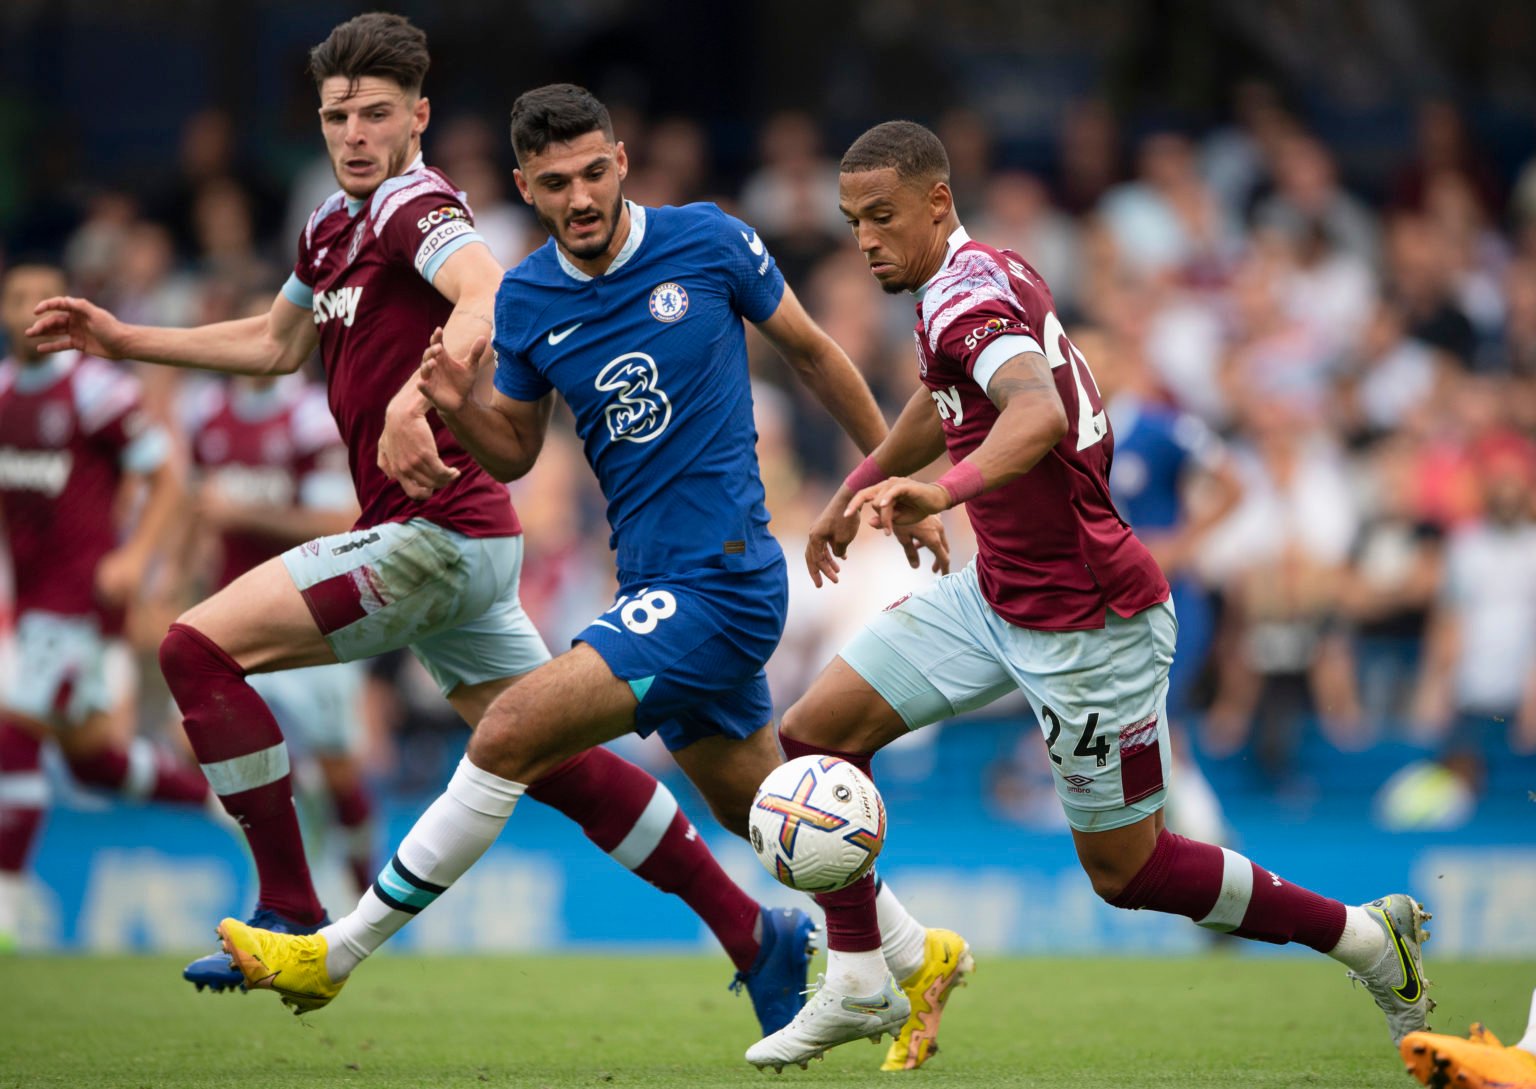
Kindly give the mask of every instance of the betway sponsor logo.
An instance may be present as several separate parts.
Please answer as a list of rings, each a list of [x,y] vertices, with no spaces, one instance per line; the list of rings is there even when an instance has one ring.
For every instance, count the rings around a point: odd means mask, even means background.
[[[38,451],[17,449],[13,447],[0,447],[0,490],[39,492],[47,498],[55,498],[64,490],[72,468],[72,454],[66,450]]]
[[[341,319],[344,326],[350,328],[354,322],[359,301],[363,290],[361,286],[337,288],[331,291],[323,291],[316,294],[313,300],[313,321],[319,326],[332,319]]]
[[[947,390],[931,390],[930,394],[936,406],[942,422],[959,427],[963,421],[963,407],[960,393],[957,386],[952,386]]]
[[[295,488],[292,474],[285,469],[274,467],[256,467],[241,465],[228,465],[213,471],[212,478],[215,489],[228,502],[244,506],[288,506],[294,502]]]

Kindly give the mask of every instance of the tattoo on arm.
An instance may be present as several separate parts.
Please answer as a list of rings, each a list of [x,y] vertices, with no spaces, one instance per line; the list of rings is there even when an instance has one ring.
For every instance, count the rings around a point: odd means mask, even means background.
[[[1049,363],[1043,355],[1033,352],[1027,352],[1008,360],[992,377],[986,390],[988,396],[1000,410],[1005,409],[1012,399],[1019,396],[1032,397],[1054,392],[1056,387]]]

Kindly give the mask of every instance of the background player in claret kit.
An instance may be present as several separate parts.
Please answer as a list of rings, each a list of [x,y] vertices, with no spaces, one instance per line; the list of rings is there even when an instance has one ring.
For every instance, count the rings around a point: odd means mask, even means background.
[[[16,586],[18,619],[12,675],[0,679],[0,796],[6,800],[6,819],[0,822],[0,946],[14,940],[23,877],[49,799],[40,761],[44,738],[55,739],[73,776],[83,783],[133,797],[202,806],[208,786],[196,769],[174,763],[141,738],[123,744],[110,719],[122,696],[109,684],[108,653],[181,500],[181,482],[170,436],[143,413],[137,381],[109,363],[74,352],[50,356],[24,334],[36,303],[65,289],[64,272],[50,264],[23,262],[11,267],[0,282],[0,314],[13,354],[0,364],[0,508]],[[135,526],[121,542],[116,518],[126,489],[136,490],[146,488]]]
[[[976,563],[905,599],[872,620],[784,717],[782,736],[788,756],[833,753],[867,770],[871,754],[904,732],[979,707],[1016,688],[1024,691],[1040,721],[1080,860],[1098,894],[1114,906],[1185,914],[1203,926],[1273,943],[1299,942],[1344,962],[1385,1010],[1394,1044],[1424,1024],[1430,1009],[1419,952],[1427,912],[1403,893],[1355,908],[1299,888],[1229,850],[1183,838],[1162,827],[1169,763],[1165,704],[1177,628],[1167,583],[1149,552],[1116,513],[1107,488],[1114,437],[1087,362],[1064,333],[1047,286],[1019,255],[969,239],[954,209],[945,149],[928,129],[910,122],[887,122],[866,132],[847,151],[840,166],[840,206],[881,288],[917,294],[919,388],[882,444],[832,503],[850,513],[869,507],[871,522],[887,530],[965,503],[979,544]],[[888,1031],[908,1011],[881,957],[873,881],[866,877],[845,890],[816,897],[827,912],[829,962],[826,982],[789,1026],[754,1045],[745,1057],[760,1068],[804,1061],[839,1043]],[[934,484],[905,478],[947,450],[955,465]],[[829,571],[829,554],[809,552],[811,570]]]
[[[213,565],[209,586],[215,593],[249,570],[310,539],[346,532],[358,513],[346,462],[346,450],[327,405],[324,390],[296,374],[275,378],[241,378],[203,383],[187,394],[184,416],[194,468],[196,503],[189,544],[195,558],[183,570],[195,579],[203,566]],[[363,676],[359,663],[334,664],[251,676],[250,683],[272,711],[290,741],[296,739],[321,774],[328,820],[339,836],[349,872],[359,892],[372,882],[372,803],[354,752],[362,728],[357,708]]]
[[[260,886],[255,922],[280,931],[312,931],[324,921],[300,837],[282,731],[246,675],[353,660],[410,645],[464,720],[476,724],[499,693],[550,656],[518,601],[521,533],[505,489],[473,461],[409,383],[435,327],[449,347],[461,353],[490,330],[493,300],[502,271],[476,232],[463,197],[445,176],[424,164],[419,144],[431,110],[420,89],[429,63],[425,35],[401,16],[370,13],[338,26],[310,55],[327,146],[341,189],[315,210],[301,236],[294,271],[266,315],[185,330],[128,325],[83,299],[55,297],[38,304],[34,334],[45,351],[76,350],[235,374],[268,375],[294,372],[319,346],[333,415],[347,444],[361,515],[353,532],[309,541],[253,568],[171,625],[159,657],[194,752],[227,810],[241,823],[255,859]],[[813,926],[804,912],[760,907],[725,875],[664,785],[614,754],[598,747],[543,766],[527,792],[577,821],[589,839],[653,885],[680,896],[721,939],[754,1003],[761,1025],[783,1024],[800,1005]],[[227,957],[214,953],[187,967],[187,979],[219,989],[243,984]],[[397,862],[378,875],[377,894],[412,906]],[[385,475],[379,463],[412,475],[411,496]]]
[[[227,919],[220,930],[251,985],[270,986],[301,1011],[333,999],[356,966],[464,873],[499,834],[526,788],[572,752],[631,732],[660,735],[726,827],[744,836],[752,796],[763,775],[779,762],[763,665],[781,635],[786,588],[783,554],[769,532],[757,462],[742,318],[757,325],[862,449],[874,447],[886,430],[869,390],[846,356],[805,314],[755,230],[710,204],[649,208],[622,199],[627,157],[603,105],[582,88],[558,83],[523,94],[511,112],[518,187],[553,237],[507,276],[497,296],[493,400],[473,388],[491,375],[483,337],[462,358],[437,334],[422,366],[421,387],[468,449],[501,480],[527,474],[541,450],[556,391],[567,402],[607,501],[621,583],[615,603],[577,637],[574,648],[539,669],[486,712],[450,785],[404,839],[389,870],[352,913],[311,937],[270,934]],[[892,945],[921,964],[927,934],[893,901],[883,916]],[[914,530],[942,564],[948,557],[936,519]],[[830,535],[850,526],[834,515],[820,527]]]

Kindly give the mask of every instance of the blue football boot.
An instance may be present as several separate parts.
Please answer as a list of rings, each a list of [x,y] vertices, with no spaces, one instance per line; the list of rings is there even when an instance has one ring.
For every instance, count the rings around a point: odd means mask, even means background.
[[[816,927],[811,917],[802,910],[789,908],[770,908],[765,906],[760,909],[762,922],[760,949],[750,969],[736,974],[729,988],[738,992],[744,987],[751,999],[764,1035],[771,1035],[788,1024],[805,1004],[809,963],[817,948],[815,943]]]
[[[230,954],[220,951],[196,959],[184,968],[182,976],[200,992],[206,987],[215,992],[231,990],[246,991],[245,978],[239,968],[233,966]],[[331,922],[327,914],[314,925],[298,923],[258,904],[248,925],[277,933],[310,935]]]

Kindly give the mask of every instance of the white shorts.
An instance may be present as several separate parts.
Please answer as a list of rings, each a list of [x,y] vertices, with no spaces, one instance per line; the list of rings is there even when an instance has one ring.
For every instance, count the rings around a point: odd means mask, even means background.
[[[249,676],[249,683],[271,710],[286,738],[296,742],[302,750],[316,756],[339,756],[353,752],[361,740],[362,722],[359,711],[364,672],[361,664],[346,662]]]
[[[1129,825],[1159,810],[1165,802],[1171,758],[1165,707],[1178,623],[1170,601],[1124,619],[1108,610],[1104,629],[1061,632],[1038,631],[1010,625],[983,598],[973,564],[902,600],[874,618],[840,654],[913,729],[979,708],[1015,689],[1023,690],[1034,711],[1050,751],[1057,791],[1071,826],[1082,832],[1103,831]]]
[[[404,523],[389,523],[320,538],[290,549],[282,555],[284,565],[304,597],[322,634],[340,661],[349,662],[409,646],[446,695],[458,687],[521,675],[550,659],[544,642],[520,605],[517,587],[524,545],[521,536],[471,538],[418,518]]]
[[[17,619],[13,650],[4,676],[0,678],[0,706],[39,723],[58,728],[77,726],[94,714],[109,712],[132,686],[133,672],[131,657],[121,640],[102,636],[97,619],[28,610]]]

